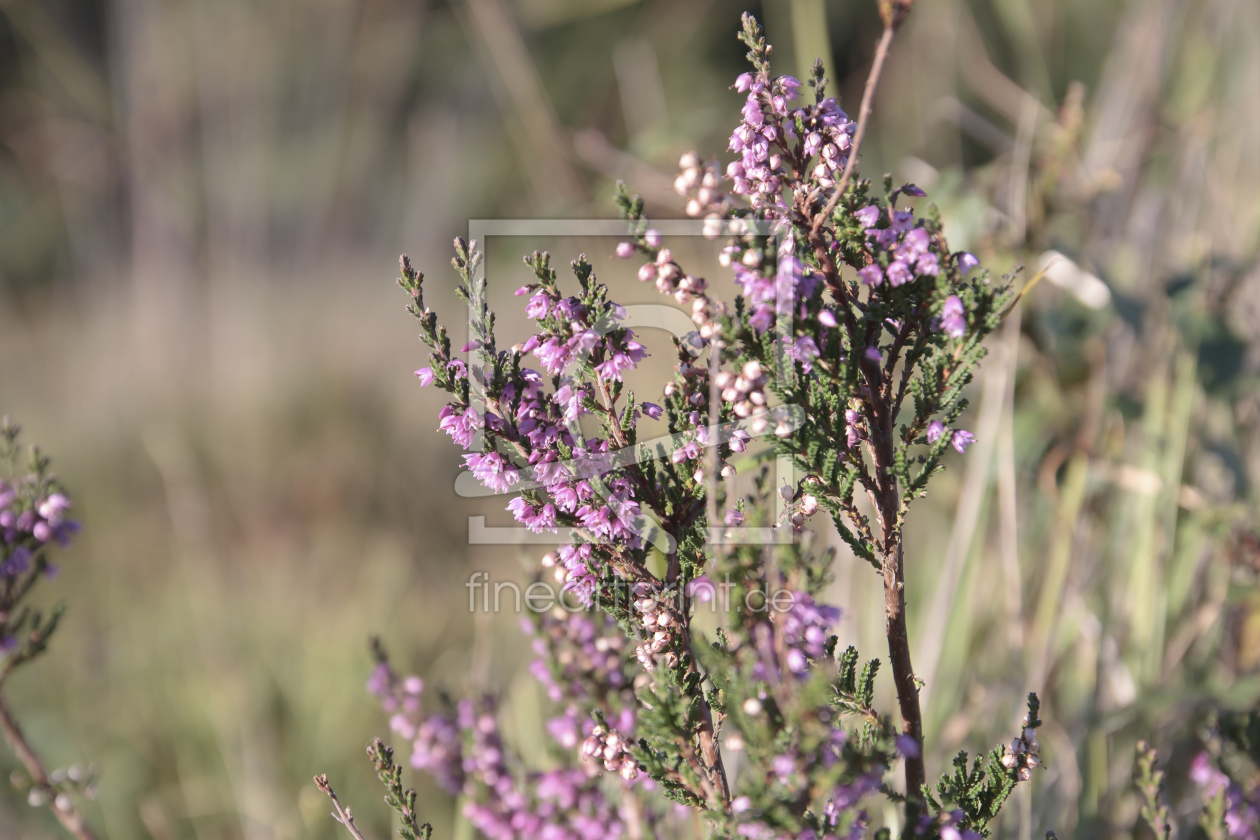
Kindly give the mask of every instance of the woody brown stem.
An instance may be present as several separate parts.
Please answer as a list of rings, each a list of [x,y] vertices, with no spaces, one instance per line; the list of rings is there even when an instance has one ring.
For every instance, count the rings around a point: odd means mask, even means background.
[[[39,789],[49,801],[50,810],[66,830],[78,840],[96,840],[95,835],[87,826],[81,814],[72,805],[66,809],[58,807],[55,790],[40,760],[28,743],[16,721],[13,717],[2,694],[0,694],[0,728],[10,746],[21,762],[32,779],[34,788]]]

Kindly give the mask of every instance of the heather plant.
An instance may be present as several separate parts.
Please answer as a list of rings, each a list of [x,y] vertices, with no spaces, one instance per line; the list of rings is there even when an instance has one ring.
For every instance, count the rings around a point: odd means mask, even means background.
[[[675,185],[709,239],[724,239],[720,261],[734,276],[733,300],[681,264],[624,185],[616,200],[630,232],[616,256],[643,261],[637,276],[690,310],[696,330],[673,341],[679,364],[655,401],[638,398],[624,378],[648,353],[584,255],[571,262],[573,281],[562,282],[546,252],[525,257],[534,279],[516,291],[537,328],[523,344],[499,347],[476,242],[455,241],[458,294],[469,306],[469,340],[456,355],[447,329],[424,301],[424,278],[403,256],[400,282],[432,354],[416,377],[449,393],[438,427],[466,450],[465,467],[491,492],[517,495],[506,506],[530,531],[567,533],[567,542],[540,563],[586,610],[553,609],[526,621],[538,658],[531,667],[555,705],[553,770],[524,770],[500,736],[495,697],[423,699],[423,681],[397,675],[382,654],[368,687],[391,714],[390,729],[411,746],[411,764],[463,799],[466,819],[490,838],[645,836],[681,813],[698,812],[719,837],[858,837],[871,825],[870,796],[901,803],[902,837],[983,836],[1016,785],[1039,766],[1035,694],[1014,740],[971,762],[962,752],[946,777],[929,787],[923,764],[923,720],[906,628],[903,528],[910,509],[952,449],[962,455],[975,438],[956,424],[967,403],[962,394],[984,354],[982,342],[1018,298],[1007,277],[995,282],[970,253],[950,251],[936,210],[915,211],[920,188],[860,178],[856,159],[882,63],[910,3],[881,3],[885,29],[856,124],[828,95],[820,61],[806,83],[770,72],[770,50],[756,21],[746,14],[740,36],[752,67],[733,84],[747,98],[728,148],[737,157],[724,168],[689,152]],[[817,601],[828,579],[830,553],[814,551],[808,525],[827,520],[883,580],[889,659],[897,700],[895,718],[873,705],[880,659],[866,662],[830,634],[840,610]],[[698,603],[715,598],[720,585],[723,624],[710,639],[691,625]],[[775,487],[766,460],[787,458],[803,478]],[[776,545],[740,539],[757,527],[796,536]],[[755,490],[739,499],[732,480],[738,470],[753,470]],[[388,800],[409,820],[412,800],[392,792]]]
[[[94,837],[77,805],[82,799],[95,796],[93,771],[76,766],[49,772],[20,727],[3,694],[3,687],[15,670],[43,654],[65,610],[61,603],[47,613],[31,605],[31,596],[41,582],[55,576],[57,568],[48,555],[57,545],[66,546],[79,527],[68,515],[72,504],[49,469],[49,459],[33,446],[23,467],[18,427],[6,416],[0,426],[0,729],[26,772],[13,774],[12,783],[25,792],[32,807],[48,807],[65,829],[79,840],[89,840]]]

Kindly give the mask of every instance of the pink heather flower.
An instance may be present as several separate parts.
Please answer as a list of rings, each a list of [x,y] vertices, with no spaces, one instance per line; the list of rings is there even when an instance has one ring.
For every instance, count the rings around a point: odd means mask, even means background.
[[[812,359],[819,355],[819,350],[813,338],[806,336],[800,336],[788,346],[786,352],[789,357],[802,364],[804,371],[808,374],[812,369]],[[783,341],[787,342],[786,336]]]
[[[475,432],[484,425],[483,419],[476,411],[470,408],[463,410],[460,414],[456,414],[454,406],[447,404],[439,414],[439,429],[450,435],[454,441],[466,449],[471,445]]]
[[[706,575],[701,575],[691,581],[686,585],[684,590],[687,596],[700,603],[708,603],[713,600],[715,593],[715,587],[710,578]]]
[[[925,191],[913,184],[906,184],[901,187],[901,192],[910,196],[923,197],[927,195]]]
[[[912,230],[907,233],[897,253],[904,258],[916,257],[928,252],[930,237],[926,229],[920,227]]]
[[[742,429],[734,431],[728,443],[730,449],[734,452],[741,452],[745,451],[747,444],[751,439],[750,434]]]
[[[425,367],[415,371],[415,374],[419,380],[421,386],[428,386],[434,381],[435,377],[430,367]]]
[[[547,295],[541,293],[531,297],[526,307],[525,312],[526,316],[536,320],[546,317],[550,307],[550,300]]]
[[[901,260],[895,260],[887,267],[886,276],[890,285],[895,288],[910,282],[913,278],[913,274]]]
[[[550,374],[555,375],[560,373],[568,363],[570,356],[569,348],[557,338],[553,337],[534,349],[534,353],[540,361],[544,369]]]
[[[734,509],[728,509],[724,515],[724,521],[727,526],[737,526],[743,523],[744,517],[741,511]]]
[[[947,298],[942,311],[940,325],[951,338],[961,338],[966,332],[966,326],[965,310],[959,296],[952,295]]]
[[[939,264],[937,256],[931,253],[927,253],[920,256],[916,262],[915,268],[915,272],[920,275],[935,276],[939,275]]]
[[[38,506],[39,515],[50,522],[54,526],[60,523],[64,514],[70,509],[71,504],[67,497],[59,493],[53,493]]]
[[[466,455],[463,458],[466,466],[480,483],[497,493],[505,493],[513,485],[519,481],[519,471],[504,458],[496,452]]]
[[[873,204],[865,207],[855,213],[855,217],[861,224],[863,228],[873,228],[880,215],[880,210],[878,206]]]
[[[861,269],[857,273],[861,280],[864,284],[875,288],[883,283],[884,275],[882,268],[877,263],[873,263]]]
[[[599,342],[600,336],[593,330],[587,329],[574,335],[568,343],[568,347],[571,353],[573,358],[586,358],[590,353]]]
[[[966,252],[959,252],[957,255],[957,265],[964,275],[970,272],[971,270],[979,265],[978,259],[970,253]]]
[[[882,363],[882,355],[878,347],[874,346],[869,346],[864,350],[864,355],[867,360],[876,364]]]
[[[531,293],[532,289],[531,285],[526,285],[517,289],[514,293],[515,296],[523,296]]]
[[[654,248],[660,247],[662,243],[663,239],[662,235],[659,230],[651,229],[645,233],[645,239],[648,245]]]
[[[848,448],[853,448],[861,439],[861,430],[859,424],[861,417],[859,412],[852,409],[845,410],[846,430],[846,442]]]
[[[868,228],[865,232],[879,248],[886,250],[890,249],[896,244],[898,234],[891,228],[880,229],[874,228]]]
[[[635,248],[632,243],[623,241],[616,246],[616,256],[622,259],[626,259],[632,256],[635,252]]]
[[[898,233],[904,233],[908,231],[913,227],[914,219],[914,213],[909,211],[898,211],[893,214],[893,221],[890,227]]]
[[[608,349],[608,356],[605,361],[596,366],[595,370],[606,381],[611,380],[622,381],[622,375],[625,370],[634,369],[647,355],[643,346],[636,341],[627,341],[624,350]]]
[[[820,311],[818,316],[819,322],[825,326],[834,328],[839,324],[834,313],[828,309],[824,309]]]
[[[743,73],[738,76],[733,87],[740,92],[746,92],[753,86],[753,75],[749,73]]]
[[[965,454],[966,448],[977,440],[975,436],[969,432],[964,430],[958,430],[953,433],[951,441],[953,448],[960,454]]]
[[[643,414],[654,420],[659,419],[663,411],[662,407],[656,404],[649,402],[645,402],[640,405],[643,413]]]
[[[928,443],[935,443],[941,436],[944,432],[944,425],[942,421],[938,420],[933,420],[928,424],[927,435]]]

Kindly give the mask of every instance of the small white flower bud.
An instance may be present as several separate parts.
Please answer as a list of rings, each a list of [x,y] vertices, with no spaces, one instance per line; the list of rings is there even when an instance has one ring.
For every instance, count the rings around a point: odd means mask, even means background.
[[[632,762],[623,762],[620,770],[620,774],[626,782],[634,781],[639,776],[639,770],[637,765]]]
[[[761,265],[762,257],[760,251],[751,249],[744,252],[741,261],[745,266],[754,267]]]
[[[762,705],[758,699],[754,698],[748,698],[743,704],[742,708],[745,714],[752,716],[758,715],[762,710]]]
[[[750,429],[753,434],[759,436],[765,434],[769,425],[768,420],[763,413],[755,416],[750,424]]]
[[[774,434],[780,438],[785,438],[791,435],[793,431],[791,424],[785,420],[781,420],[776,425]]]
[[[656,262],[658,266],[662,266],[672,262],[672,253],[670,249],[662,247],[658,252],[656,258]]]
[[[678,167],[682,170],[690,170],[699,168],[701,164],[698,154],[694,150],[684,153],[680,158]]]
[[[541,559],[541,565],[545,568],[549,568],[554,567],[557,561],[557,557],[555,553],[548,553]]]
[[[1015,755],[1005,752],[1001,759],[1001,762],[1004,767],[1008,769],[1014,769],[1018,764],[1018,759]]]
[[[1021,767],[1017,769],[1017,779],[1020,781],[1028,781],[1031,777],[1031,771],[1026,767]]]
[[[728,463],[722,466],[720,473],[722,478],[730,478],[736,475],[737,472],[735,467]]]
[[[760,362],[756,360],[751,360],[744,365],[742,371],[743,377],[751,382],[755,382],[761,378],[763,374],[763,368]]]
[[[1025,756],[1025,766],[1029,768],[1036,768],[1040,766],[1041,762],[1038,754],[1034,753],[1030,753]]]
[[[789,485],[785,484],[779,487],[778,492],[781,498],[785,501],[790,501],[795,493],[794,489]]]
[[[664,387],[663,392],[665,397],[670,397],[676,392],[677,388],[677,384],[674,382],[668,382]]]

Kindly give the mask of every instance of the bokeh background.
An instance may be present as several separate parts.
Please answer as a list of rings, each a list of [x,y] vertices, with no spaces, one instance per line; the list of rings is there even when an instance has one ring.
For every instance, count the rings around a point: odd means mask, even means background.
[[[364,689],[370,635],[381,634],[399,666],[458,692],[478,661],[508,701],[524,744],[540,720],[512,615],[478,622],[465,610],[463,583],[473,568],[518,575],[539,551],[467,545],[467,515],[508,524],[497,504],[454,494],[459,453],[434,429],[438,395],[420,390],[410,374],[425,358],[392,280],[402,251],[428,272],[431,304],[459,322],[448,264],[450,239],[473,218],[611,218],[614,178],[625,178],[659,218],[683,215],[670,183],[683,150],[721,157],[740,102],[728,86],[743,66],[735,31],[745,9],[764,19],[781,70],[799,75],[820,54],[845,108],[855,114],[879,27],[873,0],[270,0],[0,0],[0,405],[51,453],[85,528],[41,598],[72,607],[50,653],[8,683],[12,705],[51,766],[94,761],[102,776],[89,819],[109,838],[334,838],[338,830],[309,777],[325,771],[374,837],[391,829],[361,747],[386,724]],[[975,387],[969,423],[980,439],[916,509],[908,565],[914,661],[928,682],[930,773],[1009,734],[1028,689],[1042,692],[1046,770],[1008,807],[997,836],[1128,837],[1134,835],[1133,743],[1147,736],[1165,752],[1177,796],[1209,708],[1251,706],[1260,695],[1260,548],[1256,520],[1260,457],[1260,49],[1260,6],[1250,0],[920,0],[894,47],[863,156],[863,171],[917,181],[942,209],[953,247],[973,249],[998,273],[1064,255],[999,335]],[[840,556],[833,596],[847,610],[840,632],[872,656],[883,653],[877,576]],[[0,835],[59,837],[54,823],[7,787],[0,795]],[[538,242],[563,262],[587,246],[621,299],[653,300],[607,260],[613,246]],[[419,778],[423,809],[442,837],[469,837],[450,800]],[[516,256],[494,247],[489,276],[505,297],[523,270]]]

